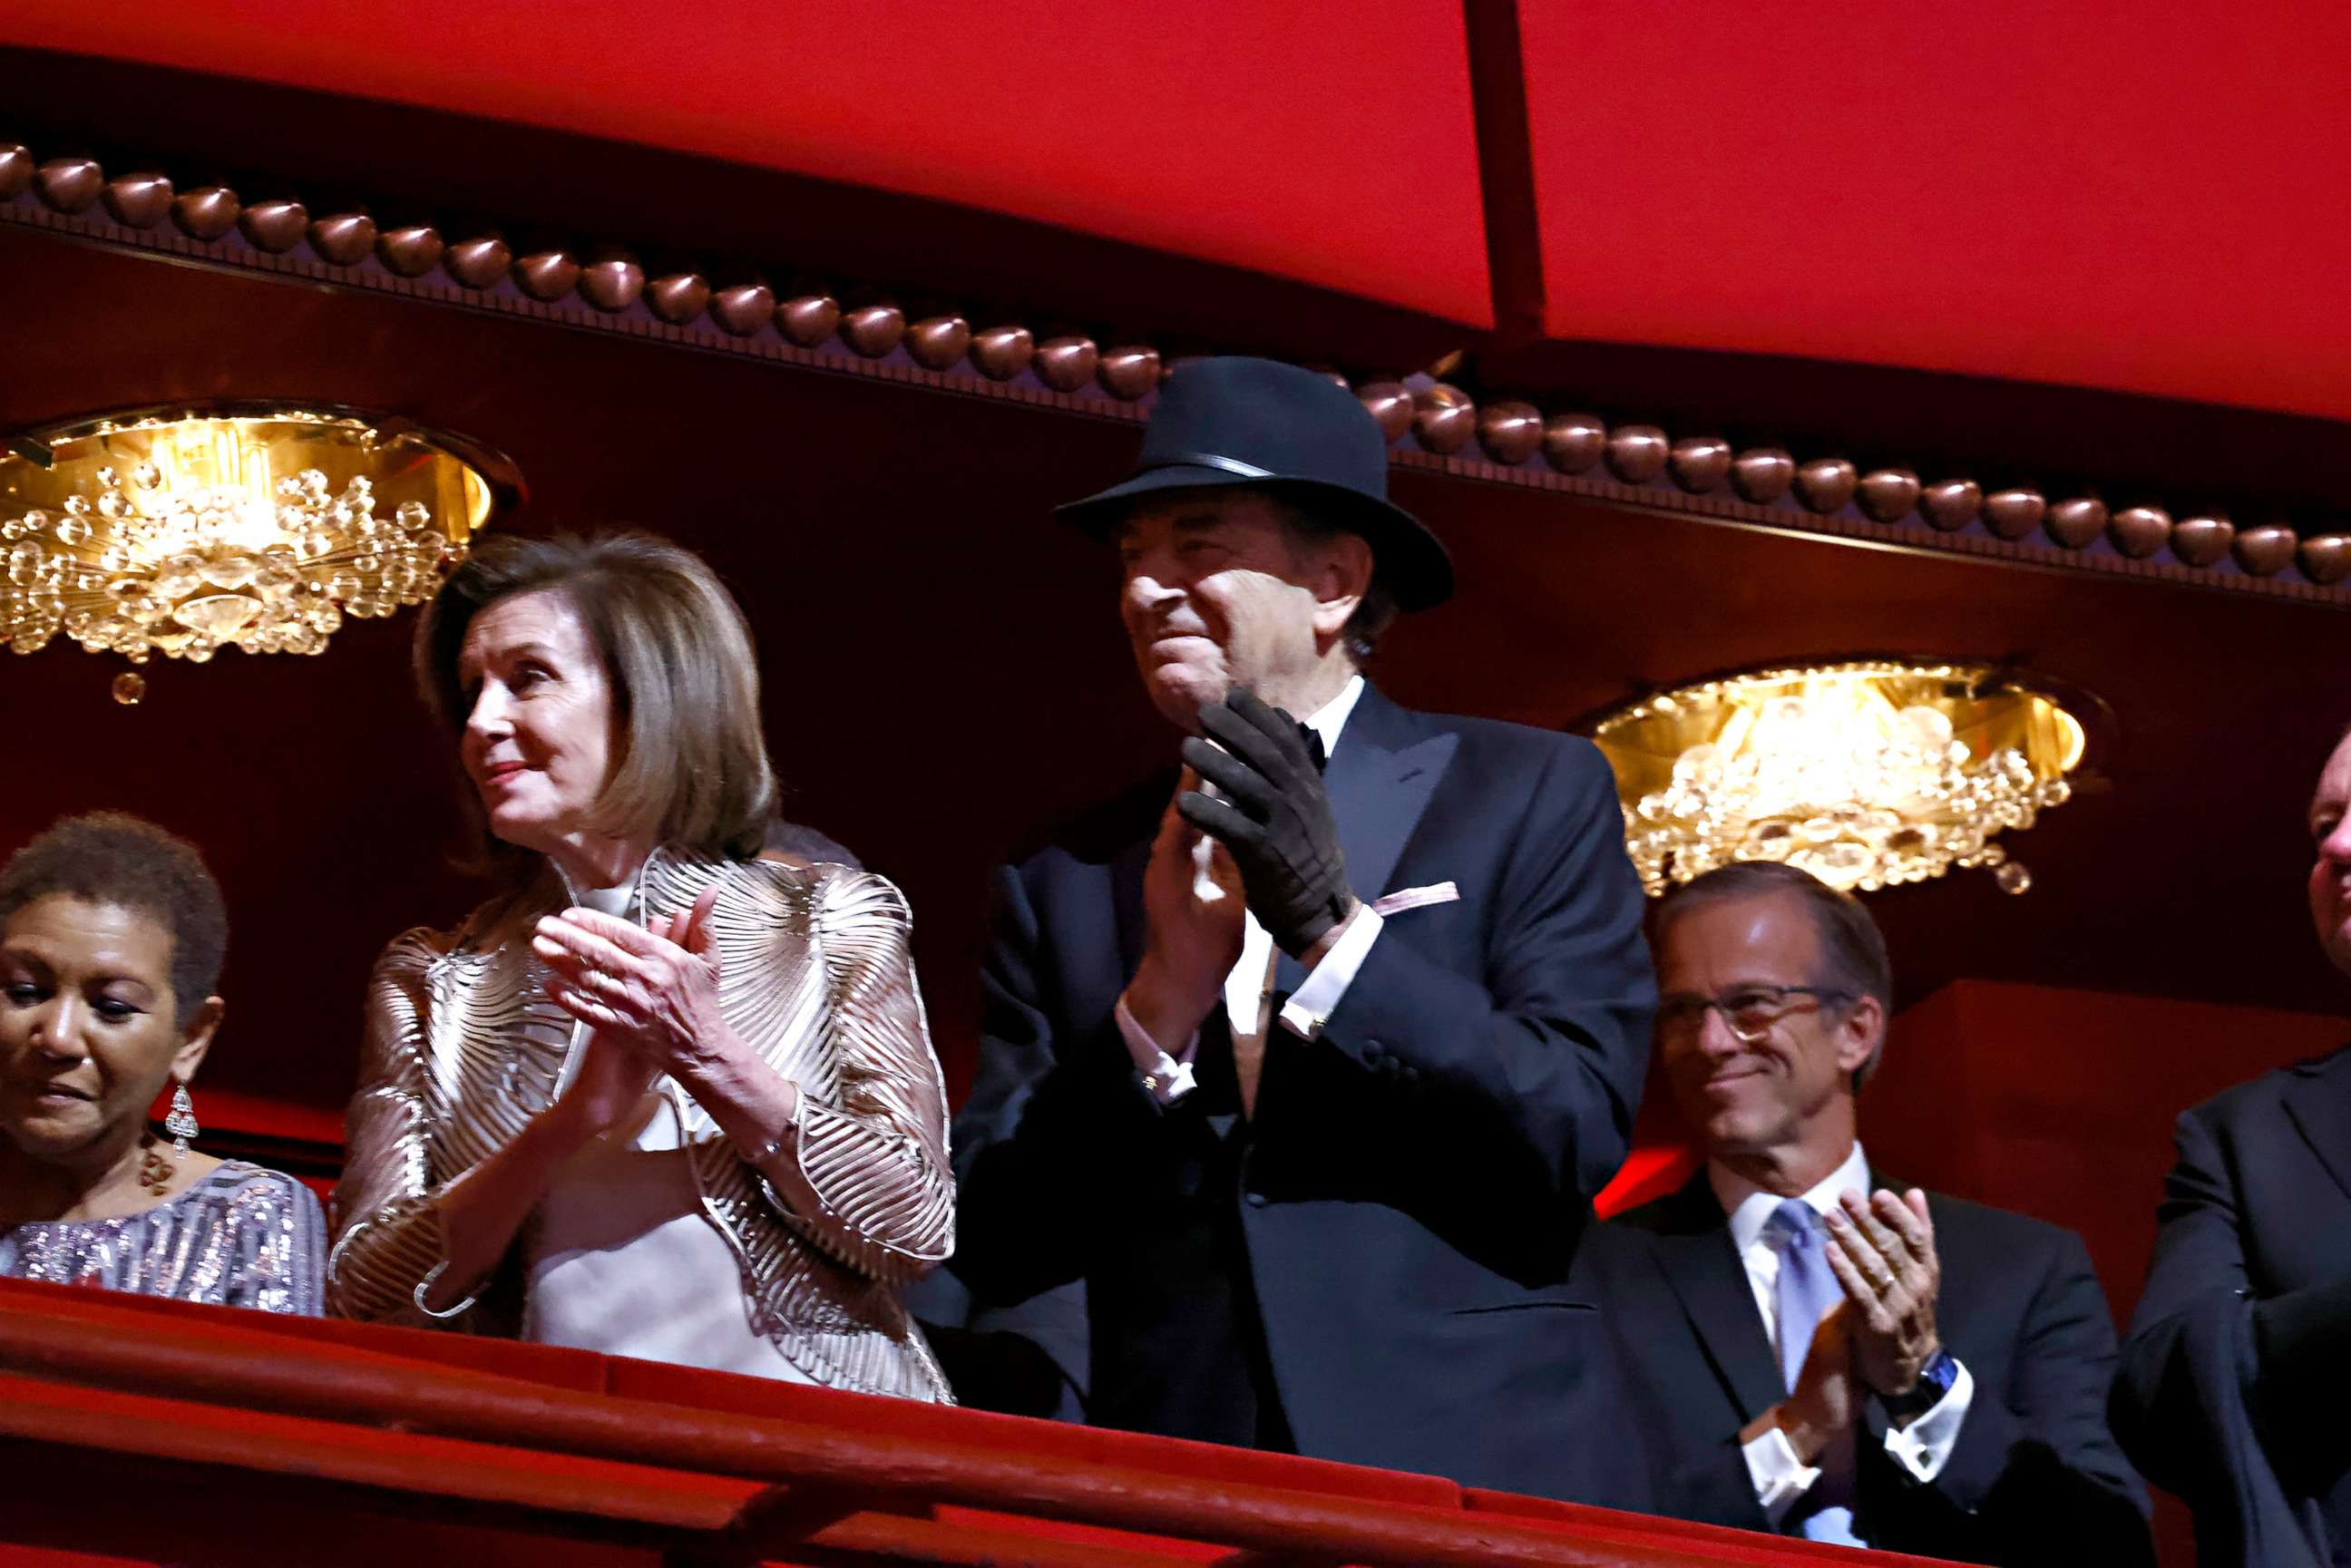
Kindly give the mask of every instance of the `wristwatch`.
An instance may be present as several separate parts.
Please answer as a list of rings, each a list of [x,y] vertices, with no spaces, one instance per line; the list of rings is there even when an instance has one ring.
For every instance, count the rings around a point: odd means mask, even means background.
[[[1940,1347],[1923,1367],[1911,1389],[1900,1396],[1881,1396],[1881,1402],[1891,1418],[1906,1422],[1925,1414],[1946,1396],[1957,1381],[1960,1364],[1945,1347]]]

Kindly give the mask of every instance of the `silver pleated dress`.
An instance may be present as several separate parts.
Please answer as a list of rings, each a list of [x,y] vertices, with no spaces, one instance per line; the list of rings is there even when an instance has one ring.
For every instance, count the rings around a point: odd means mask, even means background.
[[[0,1277],[95,1286],[174,1300],[315,1316],[321,1312],[326,1227],[319,1199],[298,1180],[264,1167],[231,1159],[168,1200],[137,1214],[105,1219],[24,1223],[0,1229]]]
[[[637,896],[645,922],[684,912],[715,882],[719,893],[709,924],[720,961],[719,1005],[731,1029],[802,1092],[796,1200],[774,1188],[696,1104],[664,1080],[657,1109],[661,1136],[606,1139],[574,1161],[480,1301],[452,1325],[673,1361],[930,1401],[950,1399],[946,1379],[897,1292],[952,1251],[955,1213],[945,1093],[907,949],[911,918],[903,896],[885,879],[839,866],[723,862],[666,845],[641,872]],[[360,1083],[348,1117],[349,1157],[336,1204],[338,1233],[327,1272],[329,1311],[365,1320],[422,1323],[421,1291],[444,1258],[439,1192],[500,1146],[554,1100],[573,1023],[542,991],[543,970],[524,939],[490,943],[486,911],[456,935],[411,931],[388,947],[372,978]],[[569,901],[551,873],[496,925],[518,933]],[[705,1254],[728,1260],[732,1322],[689,1326],[711,1309]],[[580,1283],[601,1276],[616,1299],[609,1308],[579,1298]],[[645,1192],[612,1187],[632,1166],[645,1173]],[[570,1299],[534,1302],[531,1291],[560,1281]],[[709,1239],[677,1231],[685,1218]]]

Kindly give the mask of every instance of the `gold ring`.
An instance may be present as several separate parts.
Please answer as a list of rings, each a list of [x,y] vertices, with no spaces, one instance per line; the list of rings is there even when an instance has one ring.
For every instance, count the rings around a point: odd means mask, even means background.
[[[1882,1296],[1887,1292],[1896,1281],[1896,1276],[1889,1271],[1874,1278],[1872,1281],[1873,1290],[1876,1294]]]

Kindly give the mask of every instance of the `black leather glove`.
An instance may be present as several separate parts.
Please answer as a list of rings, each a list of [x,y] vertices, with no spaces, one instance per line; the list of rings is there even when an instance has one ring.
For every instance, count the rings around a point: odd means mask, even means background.
[[[1176,808],[1186,821],[1225,845],[1239,871],[1249,908],[1285,953],[1298,957],[1353,911],[1354,902],[1321,769],[1323,758],[1318,736],[1283,711],[1269,706],[1245,688],[1235,687],[1224,702],[1200,710],[1200,723],[1208,738],[1187,737],[1181,757],[1205,781],[1225,793],[1230,803],[1191,789],[1178,794]]]

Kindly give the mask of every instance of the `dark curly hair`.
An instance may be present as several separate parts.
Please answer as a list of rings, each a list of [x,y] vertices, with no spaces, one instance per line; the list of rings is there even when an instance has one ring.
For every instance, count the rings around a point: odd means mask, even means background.
[[[139,911],[160,923],[172,936],[171,976],[177,1018],[188,1018],[216,990],[227,945],[227,915],[222,893],[194,846],[149,821],[125,813],[103,811],[61,820],[15,853],[0,870],[0,924],[38,899],[62,894],[89,903]]]

